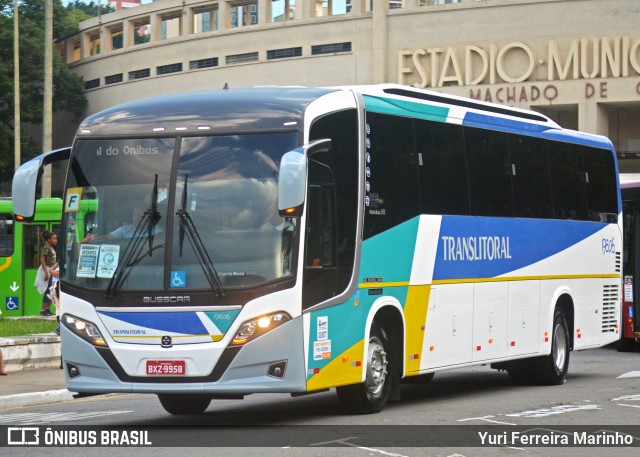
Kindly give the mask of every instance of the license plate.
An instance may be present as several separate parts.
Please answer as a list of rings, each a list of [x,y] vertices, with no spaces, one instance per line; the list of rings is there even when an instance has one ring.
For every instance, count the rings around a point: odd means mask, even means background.
[[[185,361],[181,360],[148,360],[146,363],[146,375],[186,375],[186,370]]]

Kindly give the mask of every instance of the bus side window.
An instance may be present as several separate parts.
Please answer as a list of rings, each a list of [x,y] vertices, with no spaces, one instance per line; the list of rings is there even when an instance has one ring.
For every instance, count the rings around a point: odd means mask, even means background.
[[[14,228],[13,219],[8,215],[0,215],[0,257],[8,257],[12,255],[14,250]]]

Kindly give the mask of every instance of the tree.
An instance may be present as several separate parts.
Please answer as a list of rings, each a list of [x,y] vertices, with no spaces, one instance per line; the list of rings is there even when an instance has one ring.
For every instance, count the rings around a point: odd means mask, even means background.
[[[20,66],[21,120],[24,125],[41,126],[43,113],[44,45],[44,0],[22,0],[19,7],[20,29]],[[10,182],[13,175],[14,133],[14,90],[13,77],[14,67],[13,44],[13,0],[0,0],[0,182],[5,183]],[[84,85],[81,78],[70,72],[66,64],[58,54],[54,51],[53,85],[53,112],[69,112],[79,119],[83,113],[87,102],[84,96]],[[68,9],[64,8],[60,0],[53,0],[54,14],[54,37],[61,37],[77,31],[77,24],[70,23]],[[25,130],[21,128],[21,158],[24,162],[40,153],[39,138],[35,139],[29,136]]]

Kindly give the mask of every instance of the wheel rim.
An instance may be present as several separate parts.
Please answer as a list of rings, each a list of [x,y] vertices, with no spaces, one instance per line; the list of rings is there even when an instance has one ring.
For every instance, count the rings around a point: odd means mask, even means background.
[[[370,339],[368,347],[368,358],[366,380],[367,390],[370,397],[378,397],[382,395],[387,375],[388,374],[386,368],[388,364],[387,355],[381,340],[376,335]]]
[[[567,341],[566,334],[562,325],[558,323],[554,329],[553,344],[553,358],[555,366],[559,372],[562,372],[564,369],[566,359],[567,349]]]

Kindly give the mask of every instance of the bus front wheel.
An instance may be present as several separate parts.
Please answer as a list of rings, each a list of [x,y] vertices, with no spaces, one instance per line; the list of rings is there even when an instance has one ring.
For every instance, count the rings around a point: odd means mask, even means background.
[[[374,323],[371,330],[366,353],[367,358],[366,365],[366,377],[364,382],[359,384],[337,387],[337,393],[342,406],[351,413],[360,414],[370,414],[380,412],[388,402],[390,396],[392,383],[391,358],[391,343],[383,328]]]
[[[158,397],[161,404],[167,412],[173,415],[197,415],[201,414],[206,410],[210,403],[211,399],[207,397],[192,395],[181,395],[159,394]]]
[[[560,308],[556,308],[554,315],[551,353],[547,356],[542,357],[532,360],[531,372],[537,385],[558,385],[563,384],[566,380],[569,365],[570,347],[570,339],[568,327],[564,312]]]

